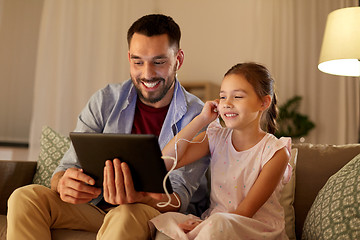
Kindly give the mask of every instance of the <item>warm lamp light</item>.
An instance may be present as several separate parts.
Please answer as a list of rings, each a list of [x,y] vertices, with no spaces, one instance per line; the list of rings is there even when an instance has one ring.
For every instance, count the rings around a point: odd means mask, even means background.
[[[323,72],[336,75],[349,76],[360,76],[360,7],[352,7],[335,10],[328,15],[319,62],[318,69]]]

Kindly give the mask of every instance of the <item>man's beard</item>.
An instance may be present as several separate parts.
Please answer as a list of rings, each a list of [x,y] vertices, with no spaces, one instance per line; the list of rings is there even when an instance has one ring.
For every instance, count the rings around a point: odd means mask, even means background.
[[[163,86],[160,93],[156,92],[149,94],[149,97],[145,97],[137,86],[144,84],[141,82],[156,82],[160,81],[161,82],[157,84],[165,83],[166,82],[164,78],[160,78],[144,79],[136,78],[135,81],[137,83],[135,86],[137,93],[140,99],[144,102],[152,103],[156,103],[162,100],[171,88],[173,85],[175,81],[175,76],[171,76],[168,78],[173,78],[173,81],[169,82],[168,84]]]

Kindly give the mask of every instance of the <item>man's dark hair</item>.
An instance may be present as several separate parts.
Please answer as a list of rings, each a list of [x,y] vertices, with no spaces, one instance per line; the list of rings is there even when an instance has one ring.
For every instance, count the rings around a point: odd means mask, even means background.
[[[180,47],[180,43],[181,33],[180,29],[178,25],[170,16],[166,16],[161,14],[149,14],[151,15],[146,15],[142,17],[133,23],[129,29],[127,35],[128,46],[130,47],[130,43],[134,33],[142,34],[148,37],[160,35],[167,34],[169,39],[169,45],[171,46],[175,44],[178,50]]]

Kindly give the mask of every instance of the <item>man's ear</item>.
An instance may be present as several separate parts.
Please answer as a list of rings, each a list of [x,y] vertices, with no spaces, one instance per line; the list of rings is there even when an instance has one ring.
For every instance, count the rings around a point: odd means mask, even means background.
[[[267,95],[263,97],[262,100],[262,106],[261,104],[262,111],[264,111],[270,106],[272,99],[270,95]]]
[[[131,58],[130,60],[130,51],[128,51],[128,60],[130,63]]]
[[[176,56],[177,63],[176,64],[177,68],[176,66],[176,70],[179,70],[181,67],[183,63],[184,59],[184,51],[181,49],[179,49]]]

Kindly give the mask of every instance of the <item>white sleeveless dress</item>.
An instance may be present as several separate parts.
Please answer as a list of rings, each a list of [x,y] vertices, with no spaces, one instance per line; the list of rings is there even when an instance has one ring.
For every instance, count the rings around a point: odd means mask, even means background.
[[[179,228],[177,224],[183,222],[189,218],[198,218],[192,215],[186,215],[175,212],[169,212],[160,215],[151,220],[149,224],[155,226],[158,230],[172,238],[178,240],[207,239],[244,239],[248,240],[253,239],[288,239],[285,232],[285,228],[284,211],[279,201],[282,188],[290,179],[291,175],[291,167],[289,163],[282,179],[271,196],[255,214],[252,218],[229,213],[237,208],[238,204],[243,200],[256,180],[263,167],[273,156],[279,150],[285,147],[290,153],[291,143],[291,138],[283,138],[277,139],[273,134],[266,134],[263,139],[250,149],[239,152],[235,150],[231,142],[231,138],[233,130],[227,128],[223,128],[216,120],[209,125],[207,132],[209,140],[209,146],[211,154],[211,192],[210,196],[211,202],[209,209],[202,215],[203,222],[191,231],[186,234]]]

